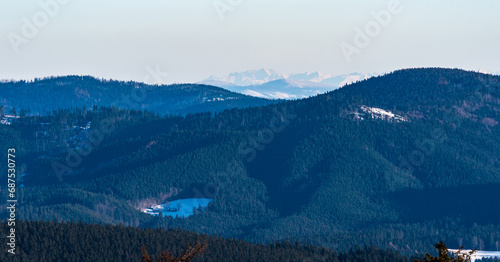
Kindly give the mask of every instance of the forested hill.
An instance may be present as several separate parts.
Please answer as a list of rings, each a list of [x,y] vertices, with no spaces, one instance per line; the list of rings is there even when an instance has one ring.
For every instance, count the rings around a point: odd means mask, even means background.
[[[131,110],[147,110],[162,114],[179,114],[184,115],[190,113],[203,112],[207,111],[216,112],[232,108],[243,108],[251,106],[262,106],[273,102],[272,100],[262,99],[231,92],[227,90],[212,86],[194,84],[148,85],[143,83],[108,80],[101,80],[87,76],[66,76],[64,77],[54,77],[29,81],[0,82],[0,101],[8,114],[14,107],[19,115],[21,110],[29,110],[33,114],[49,112],[55,109],[62,109],[76,107],[114,106]]]
[[[338,250],[348,250],[354,246],[374,245],[384,248],[393,248],[405,254],[414,254],[429,251],[434,243],[443,240],[452,248],[462,246],[496,251],[500,242],[500,140],[500,77],[459,70],[430,68],[402,70],[353,84],[332,92],[307,99],[244,109],[227,110],[214,114],[190,114],[185,117],[159,116],[145,112],[120,110],[108,107],[56,111],[45,117],[26,117],[17,119],[10,125],[0,125],[0,144],[1,148],[16,147],[20,171],[26,174],[19,197],[19,217],[31,220],[73,219],[94,223],[98,222],[121,223],[143,227],[180,228],[265,243],[285,239],[326,246]],[[140,209],[160,202],[192,197],[213,199],[205,211],[186,218],[156,217],[141,213]],[[8,216],[7,209],[0,207],[1,218]],[[2,192],[7,192],[5,184],[1,185]]]
[[[399,113],[412,121],[424,119],[438,119],[443,117],[443,113],[448,113],[452,110],[462,117],[470,117],[477,114],[483,115],[494,114],[498,111],[500,92],[500,76],[479,73],[457,69],[430,68],[400,70],[381,76],[374,77],[309,99],[289,103],[290,107],[301,107],[308,110],[298,109],[297,113],[303,112],[310,117],[316,116],[320,117],[330,113],[341,114],[349,113],[349,109],[354,109],[362,105],[381,108]]]

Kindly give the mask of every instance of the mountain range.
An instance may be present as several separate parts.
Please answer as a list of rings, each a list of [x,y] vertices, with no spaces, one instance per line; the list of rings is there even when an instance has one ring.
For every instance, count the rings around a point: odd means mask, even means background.
[[[250,70],[242,72],[235,72],[223,77],[218,77],[212,76],[197,83],[222,87],[232,91],[252,96],[273,99],[297,99],[304,98],[327,92],[348,84],[366,79],[374,75],[372,74],[364,74],[356,73],[341,75],[327,74],[319,72],[312,72],[292,74],[282,74],[270,69],[262,69],[258,70]]]
[[[355,246],[372,246],[394,249],[404,254],[413,255],[429,252],[435,242],[443,240],[452,248],[462,246],[494,251],[500,242],[500,206],[496,203],[500,195],[500,76],[443,68],[421,68],[400,70],[353,83],[329,92],[305,99],[275,102],[260,106],[181,116],[166,115],[106,106],[87,108],[61,109],[49,115],[19,117],[9,125],[0,125],[0,148],[16,147],[19,174],[24,174],[19,194],[19,220],[57,220],[120,224],[145,228],[177,228],[259,243],[269,243],[286,239],[346,251]],[[203,198],[213,200],[204,208],[194,209],[190,217],[153,216],[142,211],[178,199]],[[39,87],[38,100],[57,100],[60,93]],[[9,214],[4,204],[0,209],[0,218],[7,218]],[[0,192],[7,192],[7,184],[2,183]],[[4,164],[1,172],[8,173]]]
[[[127,82],[99,79],[88,76],[70,76],[52,77],[27,81],[0,81],[0,101],[3,107],[4,113],[10,113],[12,109],[24,109],[23,114],[44,114],[56,109],[74,107],[113,106],[121,108],[152,111],[161,114],[178,114],[183,115],[191,113],[207,112],[219,112],[227,109],[260,106],[278,102],[283,99],[295,99],[308,97],[327,92],[343,85],[368,78],[367,74],[356,74],[335,76],[319,73],[311,73],[284,75],[271,70],[263,69],[238,73],[234,73],[221,80],[211,78],[195,84],[150,85],[131,81]]]
[[[133,110],[146,110],[162,114],[175,114],[184,115],[189,113],[206,112],[218,112],[227,109],[266,105],[275,101],[244,95],[213,86],[196,84],[150,85],[142,83],[99,79],[88,76],[64,76],[60,77],[52,77],[30,81],[8,81],[0,82],[0,102],[7,114],[13,109],[23,109],[31,114],[44,114],[53,110],[74,107],[113,106]]]

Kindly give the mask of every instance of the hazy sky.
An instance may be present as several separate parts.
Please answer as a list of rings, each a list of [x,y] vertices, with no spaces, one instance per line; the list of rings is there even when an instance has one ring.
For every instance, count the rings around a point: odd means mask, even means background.
[[[399,2],[386,0],[329,0],[147,0],[143,1],[117,0],[48,0],[36,1],[0,0],[0,79],[30,79],[34,77],[75,74],[117,79],[142,81],[156,67],[169,73],[161,82],[194,82],[212,75],[221,76],[231,72],[251,69],[270,68],[283,73],[318,71],[337,74],[355,72],[367,73],[391,71],[402,68],[436,66],[500,72],[500,1],[462,0],[403,0]],[[374,12],[391,16],[381,16],[380,22],[373,16]]]

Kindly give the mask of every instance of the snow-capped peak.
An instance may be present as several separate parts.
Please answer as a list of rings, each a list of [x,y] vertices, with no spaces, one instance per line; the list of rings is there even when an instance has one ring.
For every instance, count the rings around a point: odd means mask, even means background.
[[[280,79],[284,79],[285,75],[278,73],[273,70],[264,68],[259,70],[252,70],[241,72],[236,72],[232,73],[227,76],[220,79],[220,80],[231,83],[238,86],[245,86],[261,84]]]
[[[216,77],[212,75],[199,83],[211,83],[216,82],[225,83],[224,87],[229,85],[240,86],[247,86],[258,85],[273,81],[283,79],[302,83],[320,83],[324,86],[339,87],[357,81],[363,80],[373,75],[367,74],[353,73],[346,75],[340,75],[328,74],[318,71],[301,73],[287,74],[283,74],[267,68],[263,68],[258,70],[251,70],[240,72],[234,72],[222,77]]]
[[[267,68],[263,68],[258,70],[250,70],[242,72],[235,72],[223,77],[212,76],[198,83],[217,86],[225,88],[235,92],[238,92],[253,96],[271,98],[290,99],[303,98],[333,90],[337,88],[354,82],[363,80],[373,76],[369,74],[354,73],[342,75],[327,74],[319,71],[291,74],[283,74]]]

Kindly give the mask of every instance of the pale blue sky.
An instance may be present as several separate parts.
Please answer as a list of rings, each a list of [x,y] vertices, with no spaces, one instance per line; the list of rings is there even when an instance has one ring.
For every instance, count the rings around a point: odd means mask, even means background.
[[[339,45],[345,43],[354,46],[355,28],[364,29],[368,23],[375,21],[371,13],[386,9],[389,0],[314,1],[282,0],[148,0],[144,1],[114,0],[66,0],[46,22],[33,37],[23,35],[24,17],[30,21],[38,17],[43,25],[43,13],[48,13],[38,4],[57,0],[28,1],[0,0],[0,79],[25,79],[54,75],[81,74],[116,79],[142,81],[148,73],[146,67],[159,67],[170,74],[163,82],[191,82],[200,80],[212,74],[221,76],[231,72],[251,69],[270,68],[283,73],[296,73],[315,70],[337,74],[355,72],[369,73],[390,71],[402,68],[436,66],[500,72],[500,1],[430,0],[401,0],[402,12],[392,15],[391,22],[372,38],[368,45],[350,56],[350,63],[346,60]],[[213,3],[234,3],[233,9],[219,16]],[[24,38],[24,42],[11,43],[14,34]]]

